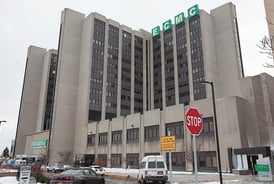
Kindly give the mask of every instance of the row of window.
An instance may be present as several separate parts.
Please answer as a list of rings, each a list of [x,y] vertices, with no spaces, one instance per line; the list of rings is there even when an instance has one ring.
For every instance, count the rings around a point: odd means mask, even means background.
[[[166,124],[165,130],[165,134],[168,135],[173,135],[177,137],[175,138],[183,138],[184,134],[184,123],[182,122],[174,122],[176,123],[172,123]],[[155,125],[153,126],[149,126],[144,128],[144,140],[147,141],[152,141],[159,140],[159,125]],[[209,134],[212,135],[214,134],[213,117],[208,117],[210,118],[203,118],[203,129],[201,133],[201,136]],[[132,129],[127,129],[126,135],[126,139],[127,143],[138,142],[139,142],[139,128],[130,128]],[[114,144],[121,144],[122,142],[122,130],[117,130],[119,131],[113,131],[111,136],[111,143]],[[103,133],[99,133],[99,139],[98,144],[100,145],[109,143],[108,142],[108,134],[109,133],[105,132]],[[93,135],[88,135],[87,144],[88,146],[95,145],[95,134],[91,134]]]
[[[95,159],[95,155],[85,154],[87,155],[76,155],[76,160],[75,158],[76,163],[81,164],[81,166],[88,166],[92,163],[93,163],[106,167],[108,166],[108,162],[110,162],[111,167],[116,168],[121,168],[123,163],[125,163],[126,167],[127,168],[136,169],[143,166],[139,164],[139,160],[140,154],[138,153],[128,153],[123,157],[122,153],[116,153],[110,155],[110,159],[108,158],[108,154],[99,154],[97,155],[97,159]],[[217,171],[217,161],[216,152],[214,151],[197,151],[197,163],[198,171]],[[172,167],[174,171],[182,171],[186,170],[186,162],[192,160],[193,156],[193,152],[172,152],[172,157],[171,159]],[[154,153],[150,152],[146,152],[148,153],[144,153],[144,156],[153,155],[160,155],[159,151]],[[170,162],[169,164],[169,155],[170,154],[166,153],[166,162],[169,169]]]

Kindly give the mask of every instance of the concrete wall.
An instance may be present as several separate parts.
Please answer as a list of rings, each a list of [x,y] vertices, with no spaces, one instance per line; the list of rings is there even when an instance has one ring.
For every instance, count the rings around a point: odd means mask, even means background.
[[[238,41],[236,23],[236,12],[235,7],[232,3],[228,3],[211,11],[211,15],[213,20],[215,44],[216,46],[216,58],[218,75],[218,81],[217,85],[220,86],[215,90],[217,91],[216,96],[217,98],[221,96],[241,96],[240,86],[238,82],[234,82],[243,78],[242,74],[241,61],[239,49],[239,45]]]
[[[33,46],[28,47],[27,60],[25,71],[24,82],[21,99],[21,103],[19,113],[16,135],[15,150],[14,155],[20,154],[24,154],[26,142],[26,135],[31,133],[36,132],[36,127],[39,104],[41,86],[42,80],[43,66],[44,62],[44,58],[46,51],[46,49],[41,48]]]
[[[37,141],[40,140],[48,140],[49,132],[50,131],[46,131],[44,132],[40,132],[33,134],[27,135],[26,138],[26,143],[25,152],[23,153],[32,155],[34,154],[38,154],[46,156],[47,154],[48,149],[47,148],[49,147],[39,148],[34,148],[32,147],[32,143]]]
[[[76,120],[77,101],[78,97],[79,69],[81,45],[82,27],[82,22],[84,18],[84,14],[79,13],[69,9],[65,9],[62,13],[61,22],[62,28],[60,38],[59,52],[58,67],[56,85],[54,113],[53,114],[53,125],[52,136],[50,144],[51,149],[50,162],[57,162],[59,158],[59,152],[73,151],[74,144],[75,126],[77,125]]]

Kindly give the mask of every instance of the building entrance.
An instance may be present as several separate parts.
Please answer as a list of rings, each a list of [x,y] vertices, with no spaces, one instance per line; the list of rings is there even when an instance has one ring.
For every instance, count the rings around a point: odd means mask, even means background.
[[[257,175],[257,171],[255,171],[255,168],[256,160],[259,158],[258,155],[247,155],[248,169],[251,171],[252,175]]]

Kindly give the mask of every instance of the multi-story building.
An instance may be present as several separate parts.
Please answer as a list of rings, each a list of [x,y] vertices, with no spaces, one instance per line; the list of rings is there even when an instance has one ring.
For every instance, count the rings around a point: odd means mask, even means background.
[[[176,150],[171,151],[173,168],[177,170],[192,170],[193,148],[191,135],[185,126],[185,114],[189,107],[198,108],[203,118],[203,129],[197,140],[198,170],[216,170],[217,166],[214,120],[211,86],[200,84],[204,80],[213,82],[216,102],[222,171],[230,171],[234,168],[247,170],[252,167],[251,162],[258,158],[271,155],[272,146],[274,142],[273,105],[274,98],[272,94],[274,79],[266,74],[250,77],[244,77],[235,6],[230,2],[208,12],[199,9],[197,5],[189,8],[186,13],[180,13],[174,17],[174,22],[170,20],[165,21],[162,26],[155,26],[151,33],[143,30],[136,31],[94,12],[87,16],[67,8],[62,12],[58,51],[41,49],[33,46],[29,48],[27,64],[15,144],[15,154],[45,154],[50,162],[69,161],[68,157],[72,155],[75,165],[87,165],[95,162],[107,167],[137,167],[143,156],[151,154],[161,154],[167,156],[166,151],[161,150],[161,137],[170,134],[176,136]]]
[[[269,34],[271,38],[274,34],[274,2],[271,0],[264,0],[265,7],[266,17],[267,22],[268,26]]]

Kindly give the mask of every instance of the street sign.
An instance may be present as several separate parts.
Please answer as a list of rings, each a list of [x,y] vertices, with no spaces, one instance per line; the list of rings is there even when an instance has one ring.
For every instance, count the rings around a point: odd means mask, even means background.
[[[188,129],[192,135],[196,135],[198,136],[202,130],[203,126],[202,118],[200,113],[199,113],[198,109],[193,108],[189,108],[187,112],[185,117],[186,119],[186,125]]]
[[[255,170],[258,172],[258,180],[261,181],[271,181],[273,180],[271,166],[270,157],[263,157],[265,158],[260,158],[256,160]]]
[[[260,172],[269,172],[269,170],[270,170],[268,165],[265,165],[255,164],[255,171]]]
[[[30,182],[31,166],[21,166],[20,171],[19,183],[22,184],[29,184]]]
[[[161,150],[163,151],[167,151],[176,150],[175,136],[162,136],[161,139]]]

